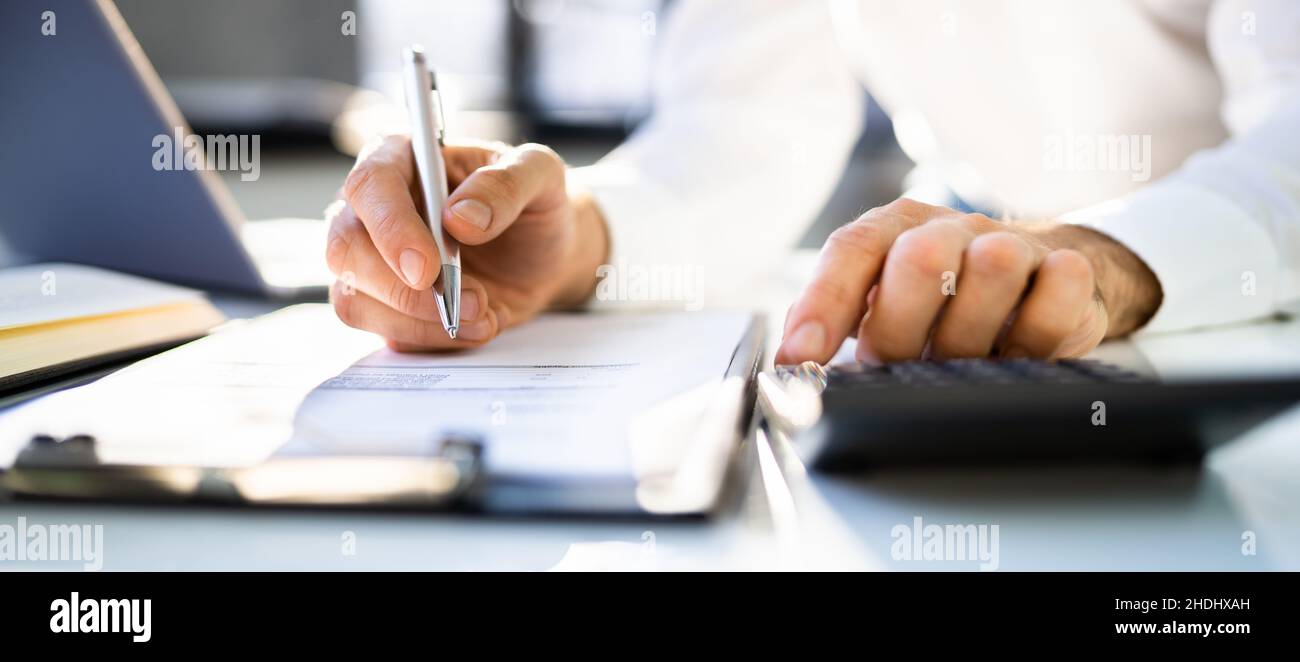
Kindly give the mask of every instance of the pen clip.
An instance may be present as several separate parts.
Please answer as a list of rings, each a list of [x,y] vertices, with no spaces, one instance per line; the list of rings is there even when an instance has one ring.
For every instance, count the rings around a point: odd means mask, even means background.
[[[443,144],[445,136],[445,126],[446,128],[443,106],[437,84],[437,73],[433,70],[428,68],[428,73],[430,81],[431,118],[434,126],[433,127],[438,143]]]

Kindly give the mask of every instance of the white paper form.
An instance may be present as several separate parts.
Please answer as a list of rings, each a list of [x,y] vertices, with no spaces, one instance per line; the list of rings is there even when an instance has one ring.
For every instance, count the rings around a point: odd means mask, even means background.
[[[625,429],[634,416],[671,397],[723,377],[751,319],[749,313],[727,312],[675,313],[551,315],[509,331],[480,351],[444,356],[400,354],[385,350],[372,354],[314,390],[301,407],[295,426],[297,443],[306,442],[316,450],[402,454],[427,451],[447,433],[474,433],[486,440],[485,461],[489,473],[510,476],[543,476],[556,479],[626,476],[632,464]]]
[[[49,396],[0,418],[0,466],[8,466],[23,443],[35,433],[96,435],[102,462],[243,467],[264,460],[291,440],[285,451],[385,454],[420,453],[449,432],[476,434],[486,440],[485,460],[489,473],[552,477],[626,475],[631,468],[625,428],[633,416],[674,395],[722,378],[749,324],[750,313],[730,311],[549,315],[508,331],[481,349],[454,354],[418,355],[391,352],[375,336],[342,326],[328,306],[303,304],[149,359],[87,386]]]

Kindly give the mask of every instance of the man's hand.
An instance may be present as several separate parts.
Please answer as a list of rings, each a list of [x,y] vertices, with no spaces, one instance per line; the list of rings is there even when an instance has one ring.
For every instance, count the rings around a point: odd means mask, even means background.
[[[606,260],[607,242],[603,220],[588,197],[571,197],[565,185],[565,164],[551,149],[538,145],[460,144],[443,148],[451,193],[441,219],[462,246],[462,321],[457,340],[451,340],[443,330],[431,288],[440,273],[441,257],[424,220],[418,178],[408,136],[392,136],[364,150],[341,190],[342,197],[325,212],[331,225],[326,256],[331,271],[339,278],[330,292],[336,312],[346,324],[382,335],[395,350],[416,351],[473,347],[491,340],[505,328],[529,319],[546,308],[578,305],[595,288],[597,267]]]
[[[870,212],[833,233],[823,249],[816,273],[788,314],[776,363],[828,362],[848,335],[858,337],[857,359],[884,362],[921,358],[1006,357],[1067,358],[1086,354],[1104,338],[1124,335],[1143,325],[1158,308],[1162,296],[1158,281],[1142,261],[1116,241],[1087,228],[1055,223],[1025,225],[997,222],[987,217],[902,199]]]

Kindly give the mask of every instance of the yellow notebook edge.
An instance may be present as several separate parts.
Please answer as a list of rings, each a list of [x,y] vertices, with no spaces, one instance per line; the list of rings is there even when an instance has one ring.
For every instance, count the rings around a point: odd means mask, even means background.
[[[49,371],[60,366],[91,360],[98,357],[163,345],[202,336],[227,320],[207,299],[200,298],[125,312],[64,320],[27,326],[0,332],[0,383],[37,371]],[[69,343],[79,335],[91,341],[64,351],[48,347],[49,343]],[[166,328],[155,333],[141,332],[152,321]],[[57,358],[51,359],[49,354],[57,354]],[[124,331],[128,337],[121,337]]]

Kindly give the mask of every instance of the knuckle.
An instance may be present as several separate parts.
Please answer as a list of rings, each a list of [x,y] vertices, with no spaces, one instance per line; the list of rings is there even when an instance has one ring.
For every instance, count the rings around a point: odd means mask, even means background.
[[[334,219],[330,226],[329,235],[326,246],[326,263],[332,273],[338,275],[347,270],[356,233],[360,230],[358,221],[352,214],[342,214]]]
[[[899,236],[890,252],[890,260],[896,264],[903,266],[924,275],[937,277],[947,271],[953,270],[955,265],[953,243],[945,229],[940,226],[921,226],[904,232]]]
[[[563,164],[563,160],[558,153],[548,146],[537,143],[526,143],[517,148],[521,153],[544,159],[556,164]]]
[[[374,212],[370,220],[370,234],[381,247],[392,245],[399,240],[402,232],[401,221],[402,215],[390,204],[382,204],[374,207]]]
[[[905,197],[901,197],[881,207],[885,211],[911,217],[928,215],[932,207],[926,204],[910,198]]]
[[[368,189],[381,167],[373,159],[366,159],[357,163],[345,178],[343,192],[348,201],[355,202]]]
[[[1001,223],[981,213],[965,213],[960,215],[961,222],[968,227],[980,232],[990,232],[1005,226]]]
[[[864,218],[845,225],[832,232],[828,239],[828,244],[871,258],[878,258],[883,256],[887,249],[888,239],[886,231],[878,224]]]
[[[398,278],[393,278],[387,292],[387,300],[390,306],[399,311],[406,314],[411,315],[415,312],[417,300],[420,292],[408,286]]]
[[[518,197],[521,190],[521,186],[516,174],[507,168],[497,167],[491,167],[480,170],[478,178],[480,186],[491,196],[499,200],[512,200]]]
[[[1006,274],[1026,270],[1030,264],[1030,253],[1028,245],[1020,238],[1010,232],[997,232],[979,236],[973,240],[968,249],[967,256],[970,268],[979,272],[993,274]]]

